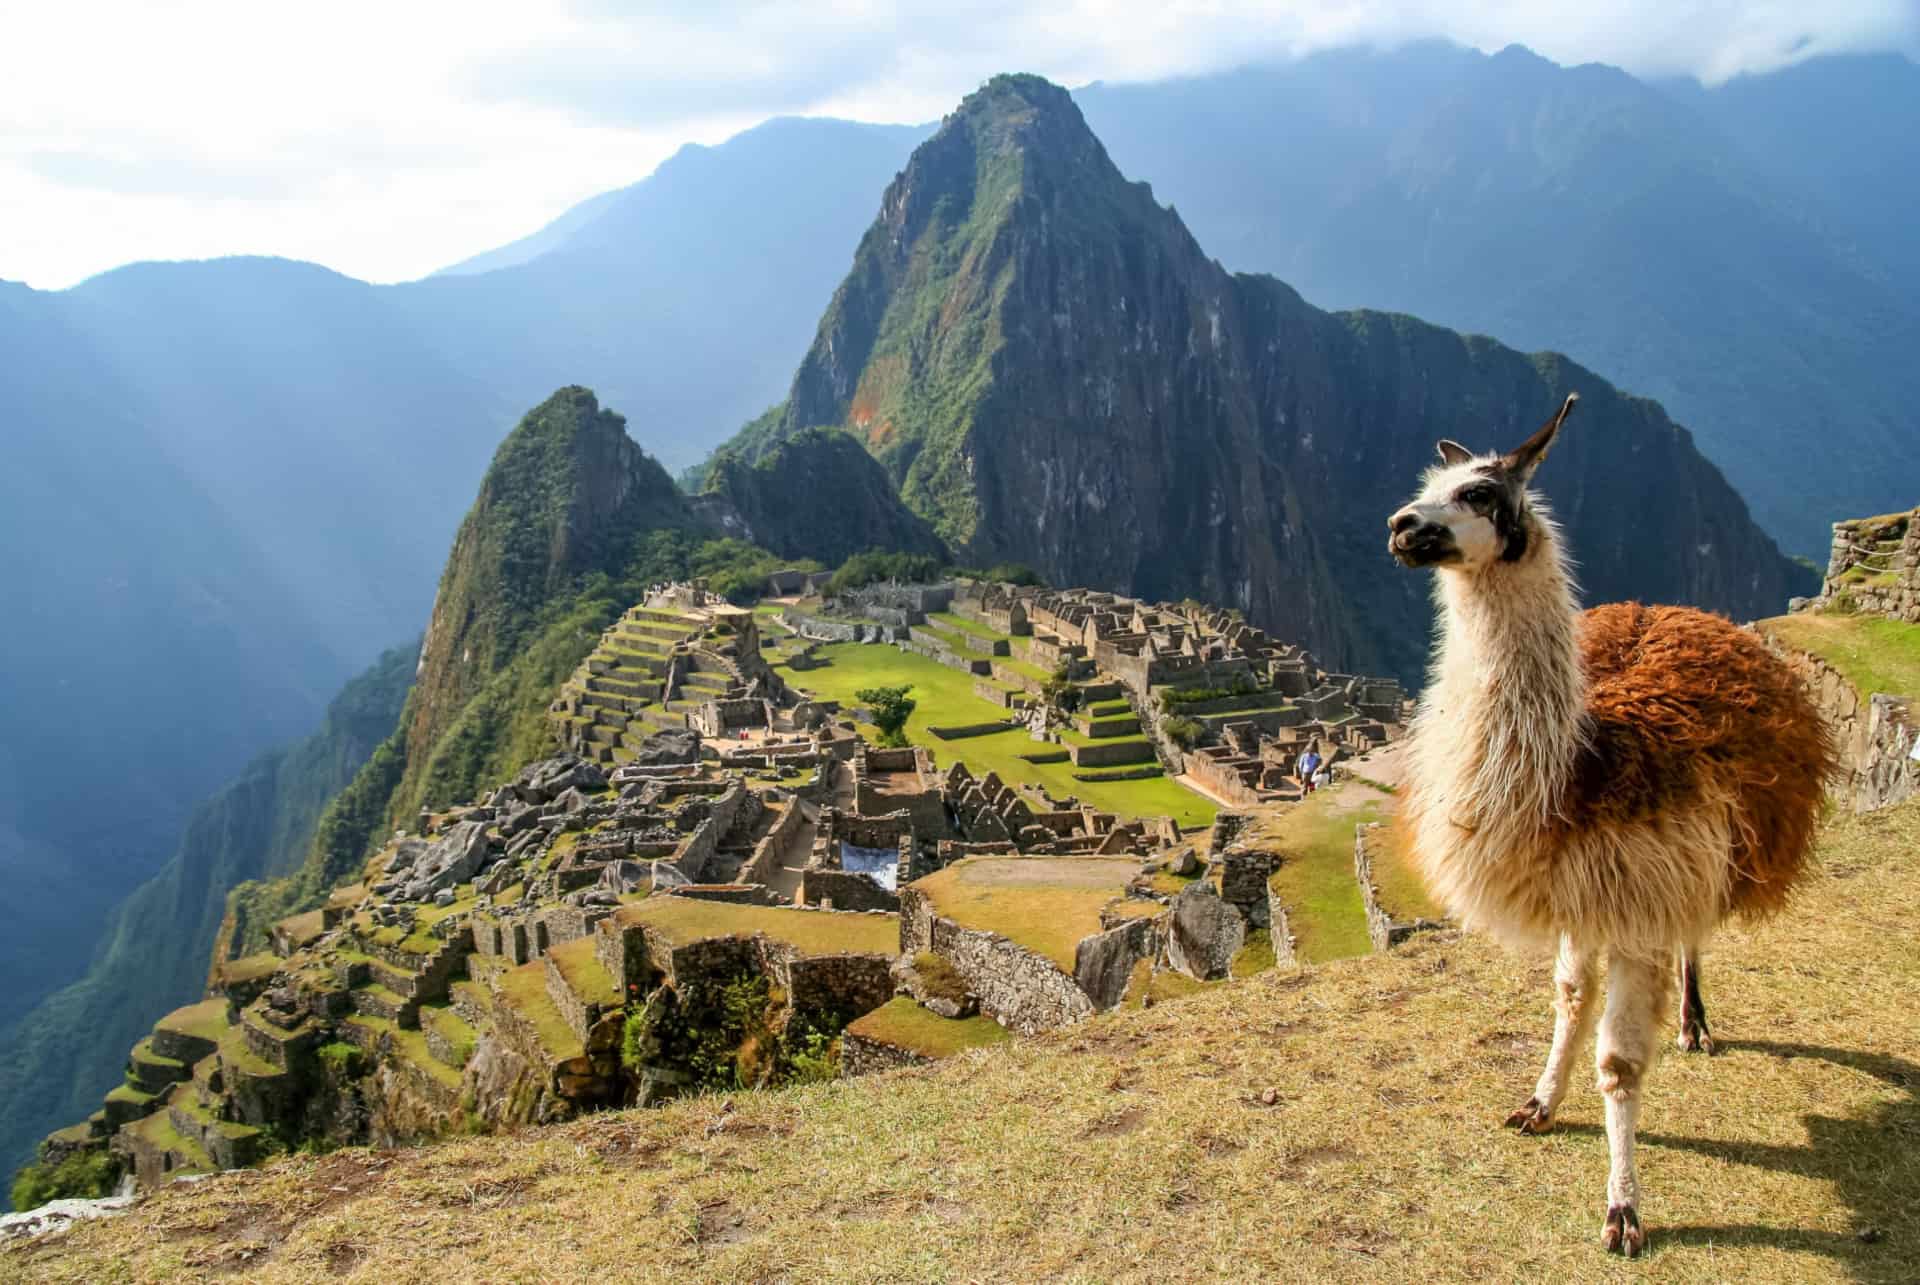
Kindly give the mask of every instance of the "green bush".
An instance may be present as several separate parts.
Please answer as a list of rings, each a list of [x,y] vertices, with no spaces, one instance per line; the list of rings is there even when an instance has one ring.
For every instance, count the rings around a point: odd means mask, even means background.
[[[1163,689],[1158,695],[1158,701],[1162,709],[1170,712],[1179,707],[1185,705],[1252,694],[1257,689],[1247,684],[1238,684],[1231,687],[1171,688]]]
[[[29,1210],[56,1199],[94,1199],[110,1195],[119,1181],[121,1170],[116,1158],[104,1150],[75,1152],[57,1165],[49,1166],[43,1161],[30,1164],[17,1172],[10,1191],[14,1210]]]
[[[1041,685],[1041,697],[1049,704],[1069,715],[1080,709],[1084,692],[1069,679],[1070,665],[1063,661]]]
[[[906,583],[923,583],[941,579],[945,570],[943,560],[930,554],[892,553],[876,550],[854,555],[839,567],[827,583],[827,594],[834,595],[884,581],[896,581]]]
[[[1194,719],[1178,715],[1163,718],[1160,729],[1181,748],[1190,749],[1199,741],[1204,733],[1204,726]]]

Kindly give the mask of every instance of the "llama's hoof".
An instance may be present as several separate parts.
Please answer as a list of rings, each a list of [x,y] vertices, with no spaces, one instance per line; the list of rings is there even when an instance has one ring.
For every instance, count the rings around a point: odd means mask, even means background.
[[[1689,1023],[1682,1026],[1676,1041],[1678,1049],[1683,1052],[1699,1052],[1711,1056],[1715,1051],[1715,1045],[1710,1033],[1704,1025]]]
[[[1633,1205],[1615,1205],[1609,1207],[1602,1235],[1602,1245],[1606,1252],[1623,1254],[1630,1258],[1637,1257],[1645,1247],[1646,1234]]]
[[[1510,1113],[1505,1122],[1506,1127],[1518,1129],[1521,1133],[1538,1135],[1548,1133],[1553,1127],[1551,1111],[1536,1098],[1530,1097],[1524,1105]]]

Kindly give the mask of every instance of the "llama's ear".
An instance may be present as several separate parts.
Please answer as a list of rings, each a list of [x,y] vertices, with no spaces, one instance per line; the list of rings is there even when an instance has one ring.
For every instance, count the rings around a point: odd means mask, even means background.
[[[1548,454],[1563,424],[1578,400],[1578,393],[1569,393],[1562,406],[1552,418],[1524,442],[1501,458],[1501,468],[1524,484],[1529,480]]]
[[[1449,467],[1467,462],[1474,458],[1473,453],[1459,443],[1449,439],[1442,439],[1436,446],[1438,455],[1443,464]]]

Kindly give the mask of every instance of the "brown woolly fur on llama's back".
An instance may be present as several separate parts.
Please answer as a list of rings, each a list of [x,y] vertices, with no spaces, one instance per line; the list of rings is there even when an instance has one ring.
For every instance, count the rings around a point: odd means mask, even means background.
[[[1703,794],[1731,799],[1734,814],[1727,912],[1758,918],[1780,910],[1805,869],[1824,787],[1834,770],[1836,755],[1831,732],[1792,673],[1756,636],[1723,618],[1688,608],[1620,603],[1590,609],[1580,619],[1579,643],[1586,679],[1589,734],[1576,759],[1567,805],[1567,824],[1574,828],[1639,820]]]

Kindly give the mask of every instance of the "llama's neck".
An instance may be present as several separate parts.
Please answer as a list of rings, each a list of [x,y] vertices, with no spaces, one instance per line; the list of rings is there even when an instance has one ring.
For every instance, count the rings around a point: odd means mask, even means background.
[[[1443,572],[1436,578],[1444,629],[1422,718],[1422,768],[1438,785],[1451,821],[1472,830],[1494,823],[1540,826],[1560,811],[1572,762],[1582,734],[1585,686],[1578,653],[1576,593],[1550,528],[1544,522],[1526,557],[1514,564],[1499,563],[1474,573]]]

